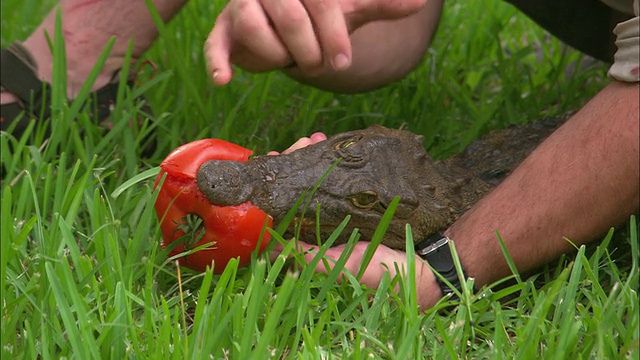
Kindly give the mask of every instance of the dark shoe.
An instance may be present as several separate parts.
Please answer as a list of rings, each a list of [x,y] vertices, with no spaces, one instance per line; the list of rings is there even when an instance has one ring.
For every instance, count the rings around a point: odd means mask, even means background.
[[[11,133],[17,138],[21,137],[32,119],[50,119],[50,103],[51,89],[50,85],[39,80],[37,76],[37,67],[35,61],[27,49],[19,43],[15,42],[6,49],[1,50],[0,62],[1,66],[0,81],[1,90],[10,92],[18,98],[17,102],[0,105],[0,128],[3,132],[11,129]],[[92,93],[87,97],[93,101],[90,105],[97,123],[101,125],[106,125],[118,93],[119,83],[119,72],[116,72],[108,84]],[[155,146],[155,141],[147,139],[143,153],[148,154],[152,153]],[[131,88],[134,86],[134,76],[130,76],[126,85]],[[150,114],[150,110],[145,102],[143,112]],[[140,96],[139,100],[145,100]]]
[[[17,102],[0,105],[0,127],[1,131],[7,131],[13,123],[17,122],[11,133],[17,137],[21,136],[32,118],[50,118],[50,104],[48,103],[50,91],[49,85],[40,81],[36,76],[37,68],[34,60],[30,53],[19,43],[13,43],[9,48],[0,50],[0,82],[1,90],[10,92],[18,98]]]

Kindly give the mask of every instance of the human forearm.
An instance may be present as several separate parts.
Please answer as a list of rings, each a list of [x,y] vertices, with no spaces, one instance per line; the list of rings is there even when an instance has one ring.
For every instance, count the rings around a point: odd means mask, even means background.
[[[347,70],[336,71],[327,63],[321,70],[315,71],[311,74],[304,73],[295,68],[285,71],[286,74],[298,81],[323,89],[337,92],[352,93],[373,90],[388,84],[403,77],[418,65],[429,45],[437,27],[442,5],[442,0],[427,1],[423,9],[413,15],[397,20],[371,22],[359,28],[351,34],[352,51],[353,55],[351,66]]]
[[[133,40],[133,61],[139,58],[151,45],[158,35],[155,23],[145,3],[119,0],[106,2],[85,2],[74,0],[66,0],[59,3],[62,18],[67,70],[68,97],[74,98],[95,66],[105,47],[111,38],[115,38],[115,43],[93,87],[94,90],[102,87],[110,81],[115,71],[121,68],[129,46],[129,42]],[[37,66],[37,77],[46,82],[51,82],[53,71],[53,55],[49,46],[49,38],[54,36],[58,8],[54,8],[28,38],[22,44],[29,51]],[[168,22],[188,0],[154,0],[153,5],[163,20]]]
[[[475,277],[478,285],[483,285],[510,274],[494,232],[499,232],[520,271],[527,271],[546,262],[571,249],[571,245],[563,237],[569,238],[574,244],[582,244],[594,239],[613,225],[619,224],[638,209],[639,193],[639,179],[638,84],[612,83],[552,135],[509,177],[495,190],[464,215],[445,233],[455,241],[463,265],[469,275]]]

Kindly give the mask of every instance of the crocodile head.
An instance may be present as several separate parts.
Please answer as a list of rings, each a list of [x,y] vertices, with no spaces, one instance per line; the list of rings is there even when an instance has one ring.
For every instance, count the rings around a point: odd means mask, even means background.
[[[321,232],[320,239],[325,239],[348,214],[352,217],[337,243],[346,241],[352,230],[357,228],[364,238],[370,238],[377,227],[384,212],[394,197],[399,197],[400,201],[383,241],[388,247],[405,248],[405,224],[412,224],[413,238],[417,241],[447,226],[469,206],[469,192],[480,194],[475,185],[461,173],[453,172],[441,163],[433,161],[423,148],[423,137],[404,131],[375,126],[367,129],[338,134],[322,142],[279,156],[256,156],[246,162],[210,161],[202,165],[198,173],[197,180],[200,188],[212,203],[231,206],[250,201],[272,216],[275,222],[279,222],[303,195],[311,202],[307,211],[298,210],[298,217],[304,227],[303,240],[315,242],[315,229],[318,224]],[[319,207],[319,224],[315,223],[317,203]]]

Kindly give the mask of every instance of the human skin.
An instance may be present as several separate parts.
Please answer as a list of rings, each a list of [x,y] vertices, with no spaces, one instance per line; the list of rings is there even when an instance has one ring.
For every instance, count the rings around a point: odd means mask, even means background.
[[[579,245],[595,240],[610,227],[620,224],[638,210],[639,182],[638,84],[612,82],[534,151],[504,182],[467,212],[445,232],[455,243],[462,264],[478,288],[511,274],[495,234],[499,233],[520,272],[529,271],[572,249],[572,244]],[[227,7],[231,9],[214,27],[205,50],[215,83],[222,85],[231,80],[231,63],[251,71],[275,70],[294,60],[299,67],[285,72],[299,81],[338,92],[354,92],[372,89],[401,77],[423,54],[425,47],[411,45],[402,52],[394,51],[395,41],[403,34],[420,34],[419,38],[428,44],[437,20],[423,8],[399,20],[349,25],[349,16],[344,16],[348,29],[352,30],[349,47],[344,47],[344,32],[334,30],[334,45],[319,47],[328,51],[312,61],[296,59],[297,49],[287,48],[303,42],[273,44],[285,48],[274,52],[264,51],[243,40],[243,26],[234,26],[233,14],[242,17],[246,15],[233,10],[236,3],[232,0]],[[374,288],[378,286],[385,272],[395,275],[395,268],[406,268],[406,253],[380,246],[361,280],[363,284]],[[428,265],[416,257],[417,288],[419,305],[423,310],[432,306],[443,296]],[[344,267],[354,274],[358,271],[367,243],[359,242]],[[337,52],[352,55],[351,67],[338,67],[331,61]],[[303,138],[286,151],[290,151],[324,139],[323,135],[317,133],[308,138]],[[335,260],[342,254],[343,245],[328,249],[326,256]],[[300,243],[301,248],[309,251],[308,260],[313,256],[314,245]],[[306,38],[309,43],[318,42],[319,36]],[[327,271],[321,263],[316,270]],[[389,35],[380,41],[380,33]],[[390,24],[400,30],[396,34]],[[402,62],[406,65],[390,64],[394,62]],[[251,22],[244,18],[240,24]],[[277,34],[277,23],[272,29]],[[244,3],[258,0],[241,0]]]
[[[60,8],[62,20],[62,31],[65,42],[67,69],[68,98],[74,98],[86,80],[111,37],[117,38],[102,70],[94,84],[92,90],[99,89],[107,84],[114,73],[122,67],[130,40],[133,40],[133,61],[140,57],[151,45],[158,35],[155,24],[144,1],[114,0],[63,0],[53,8],[41,23],[22,44],[32,55],[37,65],[38,71],[37,75],[42,81],[50,83],[52,79],[53,59],[46,37],[54,37],[57,9]],[[187,0],[155,0],[154,4],[163,21],[169,21],[185,4]],[[16,101],[15,97],[7,92],[1,92],[0,99],[2,104]]]
[[[351,67],[344,69],[335,69],[335,67],[325,66],[308,75],[302,69],[295,67],[285,70],[286,74],[300,82],[329,91],[345,93],[357,93],[377,89],[402,78],[412,71],[419,63],[430,44],[437,27],[442,5],[441,1],[434,0],[429,2],[416,13],[402,19],[370,22],[356,29],[350,36],[353,46]]]
[[[442,1],[409,0],[392,2],[380,0],[332,0],[320,1],[304,0],[302,4],[296,0],[277,1],[263,0],[231,0],[218,17],[205,46],[205,56],[215,83],[222,86],[232,79],[232,64],[253,72],[276,70],[295,63],[297,67],[284,71],[290,76],[299,81],[328,90],[340,92],[356,92],[374,89],[404,76],[420,61],[429,44],[438,22]],[[304,13],[304,5],[323,4],[321,8],[308,8]],[[270,17],[271,13],[279,13],[278,17]],[[331,19],[314,21],[327,16]],[[346,62],[337,61],[342,56]],[[288,34],[295,34],[294,39]]]
[[[496,236],[497,231],[520,272],[527,272],[581,245],[597,239],[611,227],[622,223],[638,210],[640,176],[638,106],[640,92],[637,84],[613,82],[600,92],[584,107],[548,138],[502,183],[455,222],[444,234],[454,240],[461,263],[468,276],[474,277],[477,289],[511,274]],[[406,268],[406,253],[380,245],[361,281],[367,286],[377,288],[386,270],[395,276],[395,267]],[[416,257],[417,290],[419,306],[423,309],[431,307],[443,296],[427,264]],[[360,241],[344,267],[354,274],[358,271],[367,243]],[[324,140],[322,134],[316,133],[295,143],[287,152]],[[338,260],[344,248],[344,244],[327,250],[326,256]],[[307,260],[311,260],[315,246],[302,243],[301,248],[309,252]],[[318,271],[328,271],[320,263]]]
[[[469,274],[474,277],[479,285],[484,285],[507,275],[509,271],[494,233],[499,232],[520,271],[530,270],[572,249],[573,245],[564,238],[579,246],[600,237],[611,227],[622,223],[638,210],[639,192],[639,89],[637,83],[612,82],[536,149],[498,188],[483,199],[448,229],[445,234],[455,240],[462,263]]]
[[[578,245],[596,239],[610,227],[621,223],[638,210],[639,187],[638,150],[638,85],[613,82],[599,93],[581,110],[543,143],[510,177],[451,226],[445,233],[453,239],[465,270],[480,287],[510,274],[494,233],[499,231],[519,270],[524,273],[572,249],[565,236]],[[299,81],[338,92],[357,92],[375,88],[400,78],[410,71],[423,55],[435,30],[441,5],[440,1],[376,2],[372,0],[322,2],[327,8],[321,8],[323,28],[309,27],[311,19],[321,15],[298,18],[293,28],[286,24],[291,13],[281,13],[277,19],[256,12],[255,0],[231,0],[220,16],[207,43],[205,53],[215,82],[220,85],[228,83],[232,76],[232,63],[251,71],[276,70],[295,61],[299,68],[286,70],[288,74]],[[103,86],[121,65],[130,39],[134,39],[134,59],[141,55],[158,35],[144,3],[124,1],[80,1],[63,0],[60,4],[62,9],[68,66],[69,96],[73,96],[88,75],[104,46],[112,35],[118,35],[113,51],[93,89]],[[362,278],[363,284],[376,288],[386,271],[395,276],[395,265],[406,267],[406,253],[380,246]],[[24,44],[33,54],[39,66],[39,77],[45,81],[51,81],[51,56],[43,33],[54,34],[55,15],[53,11]],[[432,306],[443,296],[428,266],[422,261],[417,261],[417,286],[419,303],[423,310]],[[156,7],[165,21],[169,20],[186,1],[155,1]],[[359,242],[345,266],[353,274],[358,271],[367,243]],[[316,133],[297,142],[287,152],[326,139],[322,133]],[[246,39],[246,35],[260,33],[266,24],[270,33],[259,42]],[[338,245],[325,254],[330,258],[338,259],[344,249]],[[278,35],[279,30],[303,35],[295,38]],[[275,14],[278,2],[269,1],[270,14]],[[10,94],[2,93],[2,103],[12,100]],[[343,54],[348,62],[336,61],[336,56]],[[253,16],[263,16],[263,21],[251,21]],[[313,245],[300,244],[304,249],[313,250]],[[287,0],[288,10],[297,0]],[[125,13],[135,14],[135,19],[126,18]],[[296,26],[305,27],[307,31],[297,31]],[[343,16],[342,20],[332,20],[338,15]],[[321,264],[317,271],[327,271]]]
[[[377,87],[406,75],[420,59],[427,47],[437,24],[441,1],[430,1],[425,8],[425,0],[407,0],[389,3],[381,0],[345,0],[306,1],[311,5],[316,5],[312,18],[320,25],[318,32],[311,24],[304,7],[295,0],[277,1],[265,0],[266,4],[260,4],[253,0],[232,0],[220,15],[206,45],[206,56],[210,67],[215,74],[214,82],[220,85],[225,84],[232,78],[231,60],[248,70],[263,71],[279,69],[295,61],[299,67],[288,71],[289,75],[316,86],[337,91],[361,91]],[[133,40],[133,61],[145,52],[159,34],[144,2],[120,0],[62,0],[46,17],[34,32],[23,42],[23,46],[33,55],[38,68],[38,76],[42,81],[52,82],[52,56],[45,36],[55,34],[56,10],[60,8],[66,46],[68,97],[73,99],[88,76],[105,46],[112,36],[116,37],[114,47],[92,89],[95,90],[107,84],[114,72],[121,68],[129,41]],[[169,21],[185,4],[187,0],[154,0],[154,6],[164,21]],[[397,44],[396,53],[407,54],[405,59],[392,59],[376,54],[390,48],[378,45],[379,34],[390,40],[402,38],[402,42],[386,40],[386,44]],[[283,32],[301,36],[283,36],[284,45],[268,22],[277,16],[278,21],[272,22]],[[17,100],[10,93],[2,92],[0,98],[2,104]],[[353,60],[351,52],[352,42],[357,43],[363,40]],[[374,57],[385,60],[377,63],[370,61]],[[293,49],[294,58],[289,57],[289,49]],[[391,21],[369,21],[372,19],[386,19]],[[271,16],[267,17],[263,9],[268,9]],[[426,24],[426,30],[417,24]],[[364,53],[365,48],[373,50]]]

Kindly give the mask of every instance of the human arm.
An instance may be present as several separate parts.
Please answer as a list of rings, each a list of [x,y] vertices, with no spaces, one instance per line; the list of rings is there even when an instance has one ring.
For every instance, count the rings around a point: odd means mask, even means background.
[[[599,238],[612,226],[620,225],[633,213],[638,211],[639,194],[639,141],[638,106],[639,92],[637,83],[613,82],[595,96],[592,100],[546,140],[498,187],[468,211],[445,232],[455,243],[460,260],[468,275],[475,278],[478,288],[511,274],[496,236],[498,230],[520,273],[527,272],[573,249],[565,237],[578,246]],[[380,245],[361,281],[373,289],[378,286],[386,270],[395,276],[395,266],[406,267],[406,253]],[[419,304],[423,310],[432,306],[443,296],[427,264],[416,257],[416,280]],[[359,243],[344,267],[352,273],[358,272],[367,243]],[[327,250],[326,256],[336,259],[341,255],[344,245]],[[296,145],[302,146],[322,140],[314,136]],[[313,249],[313,245],[301,244],[305,250]],[[317,271],[326,271],[321,263]]]
[[[475,278],[479,287],[510,274],[494,232],[499,232],[519,271],[526,272],[572,249],[572,245],[563,238],[567,238],[578,246],[600,237],[610,227],[620,224],[638,209],[639,193],[639,141],[638,106],[639,92],[637,83],[612,82],[536,149],[504,182],[467,212],[445,232],[455,243],[463,266],[469,275]]]
[[[572,246],[565,238],[578,246],[601,237],[611,226],[619,225],[637,211],[640,196],[639,153],[639,89],[637,83],[612,82],[598,94],[584,107],[548,138],[501,184],[456,221],[444,234],[454,240],[461,263],[467,274],[475,279],[478,288],[511,274],[495,234],[499,233],[520,272],[527,272],[571,250]],[[431,306],[442,296],[425,264],[417,261],[421,266],[415,271],[423,276],[417,280],[419,303],[423,309]],[[390,256],[370,265],[374,279],[369,279],[370,285],[382,278],[376,278],[384,262],[389,269],[393,267],[392,262],[404,263],[403,257]],[[353,262],[346,267],[351,271],[357,271],[359,260],[352,257]]]

